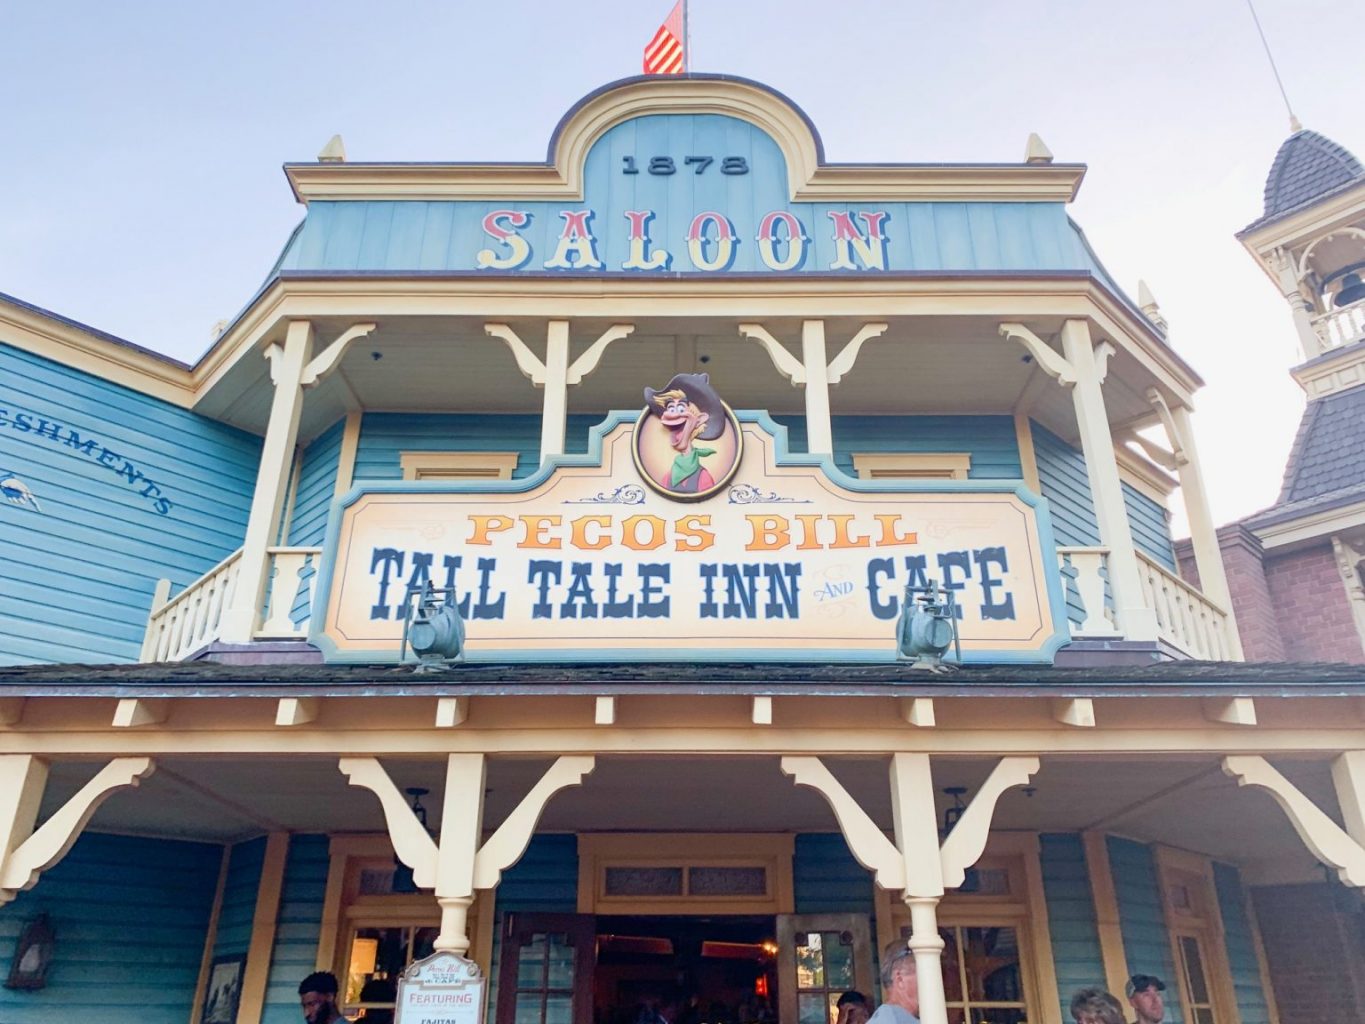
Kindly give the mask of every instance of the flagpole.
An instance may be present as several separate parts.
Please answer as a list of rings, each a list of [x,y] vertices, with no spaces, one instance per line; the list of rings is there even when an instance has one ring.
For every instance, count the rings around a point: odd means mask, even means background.
[[[688,8],[688,0],[683,0],[683,27],[684,31],[683,50],[684,66],[683,70],[684,74],[689,73],[691,62],[690,31]]]

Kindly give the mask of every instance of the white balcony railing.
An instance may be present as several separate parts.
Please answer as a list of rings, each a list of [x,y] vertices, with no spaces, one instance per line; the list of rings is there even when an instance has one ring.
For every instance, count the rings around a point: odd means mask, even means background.
[[[241,555],[240,548],[173,597],[169,597],[170,581],[160,580],[156,589],[141,652],[142,662],[180,661],[220,637],[223,614],[233,598],[239,572]],[[306,570],[315,569],[321,548],[276,547],[267,549],[272,565],[261,627],[254,632],[255,639],[293,639],[307,636],[311,614],[311,588]]]
[[[1239,660],[1240,656],[1226,611],[1207,598],[1195,587],[1139,552],[1138,557],[1139,577],[1145,605],[1155,613],[1160,639],[1192,658],[1203,660]],[[1068,593],[1072,624],[1071,633],[1075,639],[1117,638],[1123,635],[1114,622],[1112,609],[1108,600],[1106,568],[1108,549],[1103,547],[1066,547],[1057,550],[1064,577],[1070,580]]]
[[[1365,301],[1360,301],[1341,308],[1337,308],[1312,318],[1311,324],[1321,343],[1323,350],[1326,351],[1352,344],[1365,338]]]

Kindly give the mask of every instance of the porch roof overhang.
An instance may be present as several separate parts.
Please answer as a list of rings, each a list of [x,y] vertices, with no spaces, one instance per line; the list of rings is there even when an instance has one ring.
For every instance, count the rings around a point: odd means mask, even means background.
[[[653,696],[730,695],[865,697],[1230,697],[1344,697],[1365,696],[1365,665],[1326,663],[1265,663],[1177,661],[1100,667],[969,665],[939,673],[898,664],[675,663],[463,664],[437,671],[419,672],[412,666],[289,664],[239,665],[196,661],[164,664],[106,665],[43,665],[0,668],[0,697],[181,697],[372,696],[377,697],[649,695]]]

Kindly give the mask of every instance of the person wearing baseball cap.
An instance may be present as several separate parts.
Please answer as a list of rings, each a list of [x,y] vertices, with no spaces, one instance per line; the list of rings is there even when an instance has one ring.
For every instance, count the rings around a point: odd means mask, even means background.
[[[1125,986],[1125,993],[1136,1014],[1136,1024],[1160,1024],[1164,1017],[1164,1000],[1162,994],[1166,988],[1164,981],[1156,976],[1144,974],[1133,974]]]

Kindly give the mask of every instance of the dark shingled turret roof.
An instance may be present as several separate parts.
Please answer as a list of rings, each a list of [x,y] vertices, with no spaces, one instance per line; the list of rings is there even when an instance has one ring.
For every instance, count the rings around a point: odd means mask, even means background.
[[[1264,211],[1263,216],[1244,229],[1244,233],[1310,204],[1328,194],[1365,181],[1365,166],[1348,150],[1317,132],[1301,129],[1290,136],[1280,147],[1267,179],[1264,192]]]

